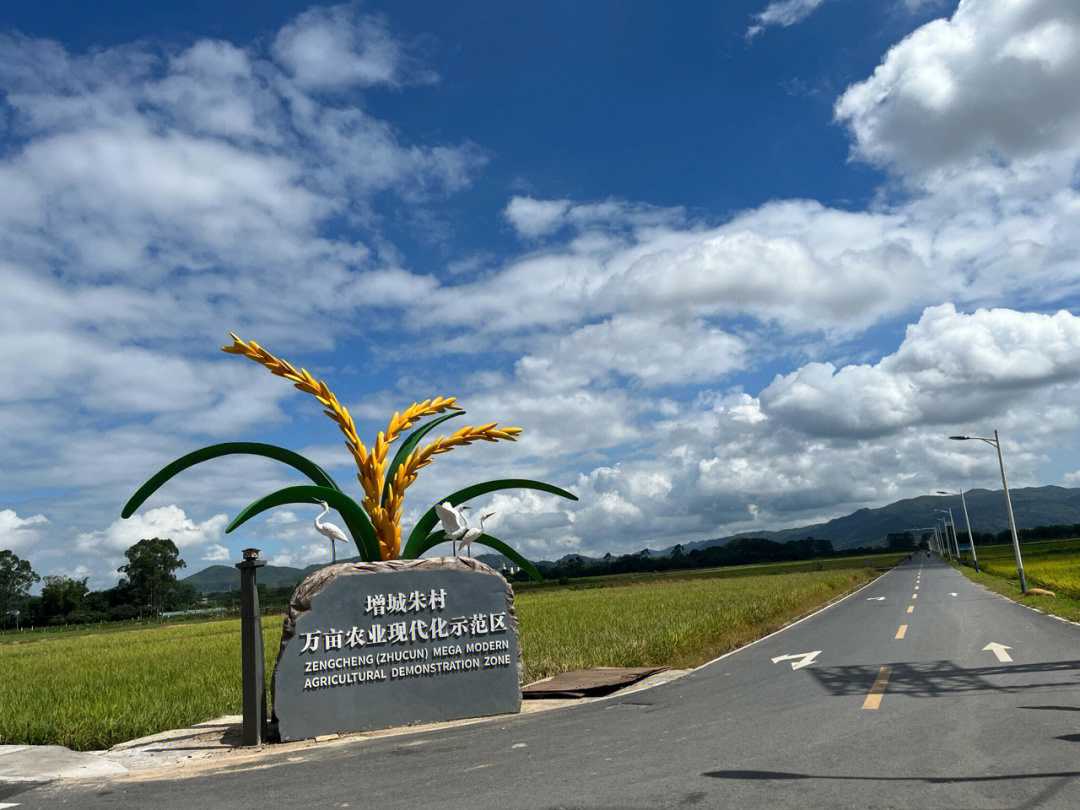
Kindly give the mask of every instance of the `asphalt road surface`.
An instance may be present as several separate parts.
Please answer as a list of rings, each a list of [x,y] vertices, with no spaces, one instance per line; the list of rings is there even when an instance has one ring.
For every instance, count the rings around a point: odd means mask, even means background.
[[[0,799],[22,808],[330,808],[468,808],[842,807],[967,808],[1080,807],[1080,629],[983,591],[943,563],[919,555],[847,599],[779,633],[660,687],[587,705],[412,735],[358,742],[267,758],[256,768],[163,781],[55,783]]]

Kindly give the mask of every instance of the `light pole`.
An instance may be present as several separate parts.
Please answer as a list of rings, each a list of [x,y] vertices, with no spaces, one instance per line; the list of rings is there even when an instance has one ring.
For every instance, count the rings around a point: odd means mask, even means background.
[[[959,494],[961,498],[962,506],[966,525],[969,536],[969,539],[973,560],[974,571],[979,572],[979,566],[977,556],[975,543],[966,506],[966,500],[962,489],[960,489]],[[944,491],[937,491],[938,494],[947,495],[951,495],[955,493]]]
[[[921,531],[925,531],[934,530],[936,527],[918,527],[907,530],[912,532]],[[939,554],[941,553],[940,549],[935,549]],[[928,541],[928,545],[934,545]]]
[[[947,550],[947,555],[950,561],[952,556],[951,552],[951,548],[947,548],[942,542],[940,526],[935,521],[934,527],[935,535],[937,539],[939,550],[942,558],[946,558],[946,548]]]
[[[955,549],[956,559],[960,562],[960,554],[958,544],[958,538],[951,511],[951,509],[937,509],[933,511],[944,513],[948,515],[948,520],[940,518],[945,525],[945,531],[946,539],[949,540],[949,527],[951,522],[952,530],[952,538],[950,542],[950,549]]]
[[[948,521],[944,518],[935,518],[936,522],[940,521],[939,531],[943,537],[946,549],[948,550],[948,555],[950,560],[953,559],[953,546],[949,536]]]
[[[997,452],[1010,525],[1012,540],[1022,594],[1027,592],[1026,581],[1015,522],[1003,461],[998,431],[994,430],[994,439],[972,436],[949,436],[953,440],[977,440],[985,442],[995,447]]]

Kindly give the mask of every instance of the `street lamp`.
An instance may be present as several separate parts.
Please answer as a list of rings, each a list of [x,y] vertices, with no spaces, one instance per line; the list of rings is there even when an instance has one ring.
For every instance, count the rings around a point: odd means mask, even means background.
[[[949,539],[949,527],[951,522],[952,530],[952,535],[951,548],[955,548],[956,558],[960,562],[960,554],[958,544],[958,537],[956,531],[955,523],[950,509],[937,509],[933,511],[944,513],[948,515],[948,522],[943,518],[939,519],[944,523],[946,538]]]
[[[974,539],[966,506],[966,500],[962,488],[958,491],[961,499],[966,525],[969,536],[969,540],[972,553],[974,570],[979,573],[979,567]],[[937,491],[938,494],[945,495],[951,495],[956,494],[946,491]]]
[[[949,559],[952,560],[953,556],[953,548],[952,543],[949,538],[948,521],[944,518],[935,518],[935,525],[939,533],[943,538],[944,545],[948,552]]]
[[[1005,473],[998,431],[994,430],[994,439],[972,436],[949,436],[950,439],[959,441],[968,440],[978,440],[990,444],[996,448],[1006,501],[1013,546],[1018,572],[1020,585],[1022,593],[1027,593],[1026,581],[1015,522],[1014,516]]]
[[[919,531],[927,531],[934,530],[936,533],[936,527],[917,527],[907,530],[912,532]],[[941,554],[941,548],[933,548],[937,553]],[[933,543],[928,541],[928,545],[932,547],[935,545]]]

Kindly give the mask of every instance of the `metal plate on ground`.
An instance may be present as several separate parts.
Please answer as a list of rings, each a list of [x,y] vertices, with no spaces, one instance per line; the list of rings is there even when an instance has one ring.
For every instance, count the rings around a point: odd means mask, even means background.
[[[581,698],[607,695],[619,689],[636,683],[652,675],[669,669],[669,666],[630,668],[618,667],[596,667],[561,673],[549,679],[531,684],[523,688],[522,697],[528,699],[553,698]]]

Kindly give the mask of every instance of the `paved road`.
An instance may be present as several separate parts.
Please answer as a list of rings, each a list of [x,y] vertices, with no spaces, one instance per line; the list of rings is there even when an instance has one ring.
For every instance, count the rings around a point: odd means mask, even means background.
[[[275,765],[164,782],[127,782],[43,786],[6,799],[22,808],[71,807],[246,808],[256,806],[322,807],[494,808],[819,807],[992,808],[1080,807],[1080,629],[987,593],[941,562],[918,556],[847,599],[771,637],[661,687],[589,705],[415,735],[348,744],[270,760]],[[818,651],[813,658],[772,659]],[[1007,645],[1000,658],[988,643]]]

